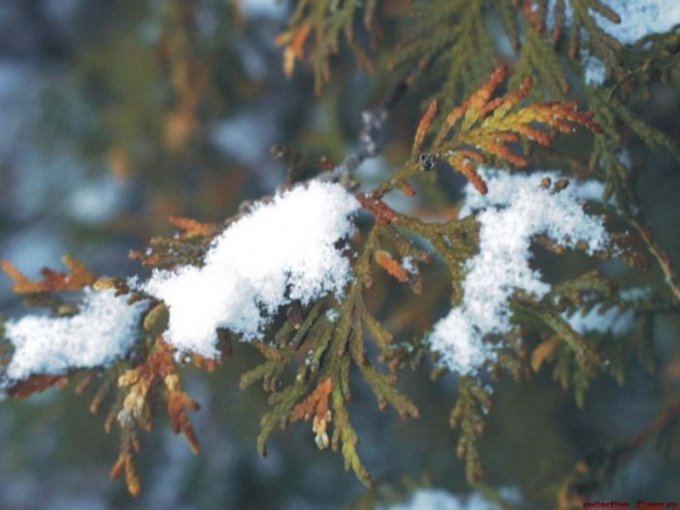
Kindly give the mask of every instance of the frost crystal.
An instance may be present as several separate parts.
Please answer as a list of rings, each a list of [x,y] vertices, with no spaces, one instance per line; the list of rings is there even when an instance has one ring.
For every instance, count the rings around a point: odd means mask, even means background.
[[[543,234],[563,247],[572,248],[581,241],[586,243],[588,254],[605,249],[608,244],[608,235],[599,217],[588,216],[583,210],[579,198],[597,197],[598,186],[591,184],[577,184],[557,193],[539,186],[541,181],[548,174],[520,175],[507,175],[488,170],[483,173],[490,189],[486,196],[480,195],[468,184],[466,205],[461,211],[462,216],[477,210],[480,227],[480,252],[467,262],[467,274],[463,283],[464,301],[436,324],[430,338],[431,348],[441,355],[441,361],[452,370],[463,375],[474,373],[485,361],[494,359],[495,354],[492,346],[484,343],[483,338],[489,334],[505,334],[511,331],[509,300],[514,291],[520,289],[540,299],[550,290],[550,286],[541,280],[540,273],[530,267],[532,237]]]
[[[354,231],[354,225],[350,218],[360,207],[356,199],[339,184],[312,182],[306,187],[300,186],[278,195],[270,203],[257,203],[252,212],[229,226],[214,242],[205,259],[205,265],[201,268],[186,266],[174,271],[155,271],[145,286],[146,291],[164,301],[170,312],[167,340],[180,351],[195,352],[207,356],[216,356],[216,328],[224,328],[242,334],[245,339],[260,338],[264,327],[279,307],[297,299],[306,304],[328,293],[340,296],[351,275],[350,262],[336,247],[337,242],[346,238]]]
[[[13,381],[25,379],[32,375],[40,374],[59,375],[73,368],[89,368],[107,365],[124,356],[132,346],[137,338],[136,331],[142,313],[147,305],[146,300],[128,306],[126,296],[116,296],[114,289],[98,292],[86,288],[84,301],[79,313],[72,317],[61,317],[27,316],[16,321],[8,321],[6,325],[6,337],[14,345],[15,351],[6,371],[7,378]]]

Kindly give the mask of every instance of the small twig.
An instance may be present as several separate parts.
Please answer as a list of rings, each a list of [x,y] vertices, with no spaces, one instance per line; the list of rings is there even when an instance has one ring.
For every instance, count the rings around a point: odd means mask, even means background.
[[[359,148],[357,152],[348,156],[345,160],[331,171],[319,175],[319,180],[333,180],[340,179],[347,175],[351,175],[366,160],[377,156],[380,152],[381,148],[377,141],[390,112],[409,89],[420,69],[416,68],[408,73],[392,87],[388,91],[376,107],[361,112],[362,128],[359,135]]]
[[[650,229],[641,224],[637,218],[633,217],[627,217],[629,223],[636,229],[647,246],[649,251],[657,261],[665,277],[666,282],[673,294],[675,302],[680,304],[680,284],[674,271],[672,265],[669,255],[665,251],[656,241],[653,237]]]
[[[378,223],[389,224],[395,221],[397,217],[397,213],[378,197],[367,193],[357,193],[355,196],[362,206],[363,207],[373,213]]]
[[[559,509],[573,508],[569,504],[575,488],[584,475],[590,475],[595,468],[595,478],[587,484],[588,488],[586,492],[580,492],[579,498],[593,493],[608,478],[614,473],[615,469],[649,439],[661,431],[680,415],[680,400],[678,400],[650,422],[640,431],[627,441],[606,450],[608,461],[599,463],[599,467],[606,466],[604,470],[598,473],[598,466],[590,465],[587,460],[581,460],[575,464],[565,481],[558,495]]]
[[[680,399],[653,420],[639,432],[628,441],[626,446],[630,454],[631,452],[640,446],[652,436],[667,426],[676,416],[680,415]]]

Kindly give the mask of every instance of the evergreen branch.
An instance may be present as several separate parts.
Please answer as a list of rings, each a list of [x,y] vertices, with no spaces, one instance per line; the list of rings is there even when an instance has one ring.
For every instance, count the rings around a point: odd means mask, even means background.
[[[368,487],[373,487],[374,483],[369,473],[363,465],[360,459],[356,449],[358,442],[358,437],[354,429],[349,420],[349,414],[344,404],[345,397],[340,387],[334,387],[332,394],[332,398],[335,426],[331,442],[332,447],[334,451],[340,450],[345,460],[345,469],[353,471],[364,485]]]
[[[423,117],[416,132],[411,158],[397,173],[377,189],[376,195],[380,196],[396,187],[402,187],[409,178],[433,168],[435,160],[446,160],[452,168],[465,176],[481,194],[485,194],[487,190],[486,184],[477,172],[477,167],[486,162],[488,157],[493,156],[505,162],[522,167],[529,163],[526,157],[514,151],[511,147],[523,138],[543,146],[551,145],[554,136],[535,126],[542,125],[562,133],[571,133],[578,124],[598,133],[601,129],[593,119],[594,114],[590,112],[579,112],[576,102],[544,102],[518,108],[518,104],[527,96],[533,85],[531,78],[527,78],[518,89],[503,96],[492,98],[495,92],[508,76],[509,70],[506,66],[499,66],[492,74],[488,81],[459,106],[451,110],[441,124],[433,140],[425,152],[420,149],[436,114],[436,103],[432,103]]]
[[[430,74],[438,74],[444,77],[442,92],[448,107],[456,101],[462,93],[469,93],[485,76],[499,59],[498,52],[486,28],[486,0],[463,1],[459,0],[434,0],[428,7],[414,8],[412,16],[415,23],[406,27],[404,39],[396,46],[391,63],[392,67],[408,64],[433,70]]]
[[[465,460],[465,467],[467,480],[471,484],[478,482],[483,476],[484,471],[479,450],[479,442],[486,428],[482,415],[487,413],[492,406],[492,401],[488,392],[484,390],[478,381],[470,377],[463,377],[458,380],[458,397],[450,415],[449,422],[452,429],[461,429],[456,451],[458,457]]]
[[[283,64],[285,73],[288,77],[292,76],[296,60],[310,59],[314,72],[316,93],[320,94],[324,85],[328,84],[331,78],[330,59],[340,53],[340,38],[344,36],[360,66],[370,71],[372,65],[362,46],[355,40],[355,22],[360,13],[365,29],[370,31],[373,26],[377,0],[346,0],[342,2],[335,0],[299,0],[290,19],[290,29],[276,36],[277,45],[284,47]]]

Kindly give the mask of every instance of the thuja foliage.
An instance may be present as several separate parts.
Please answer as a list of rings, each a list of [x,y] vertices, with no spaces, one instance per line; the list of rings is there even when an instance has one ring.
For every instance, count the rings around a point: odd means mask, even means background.
[[[89,395],[91,413],[102,413],[105,432],[117,430],[121,450],[111,469],[111,478],[123,476],[132,495],[143,489],[134,462],[143,452],[139,433],[151,430],[158,411],[164,408],[173,431],[184,436],[195,454],[201,449],[189,417],[201,405],[182,388],[182,369],[189,365],[207,371],[228,370],[235,343],[242,340],[261,354],[262,362],[241,374],[241,389],[260,383],[268,395],[268,409],[262,416],[256,447],[263,456],[276,430],[305,421],[317,447],[339,451],[345,465],[366,487],[375,484],[361,457],[352,417],[352,388],[361,380],[372,390],[380,410],[393,409],[400,418],[419,418],[419,404],[400,384],[401,373],[425,365],[436,379],[454,371],[458,394],[450,400],[450,424],[458,438],[454,453],[463,460],[468,481],[476,485],[484,476],[482,445],[488,414],[493,408],[493,381],[507,374],[519,384],[544,370],[583,407],[594,380],[608,376],[623,384],[632,361],[656,369],[652,331],[656,314],[677,314],[680,288],[668,255],[647,227],[635,192],[636,171],[623,153],[633,135],[650,148],[680,158],[680,147],[661,128],[647,123],[632,107],[662,83],[680,86],[680,34],[672,30],[646,35],[634,43],[619,40],[601,26],[602,17],[612,23],[636,23],[621,17],[614,2],[599,0],[441,0],[402,2],[296,1],[286,30],[276,37],[286,75],[313,72],[316,93],[322,97],[344,69],[356,67],[385,88],[384,100],[365,112],[358,148],[339,163],[278,144],[271,152],[289,167],[284,192],[313,182],[340,183],[361,209],[357,227],[341,253],[350,263],[352,276],[341,293],[318,293],[311,299],[288,299],[270,318],[263,336],[253,339],[227,328],[218,328],[215,356],[177,350],[168,332],[174,310],[137,281],[94,274],[73,256],[64,258],[68,273],[46,268],[38,281],[25,276],[10,260],[1,265],[28,306],[46,308],[53,317],[74,319],[86,308],[79,292],[111,292],[142,309],[125,356],[99,367],[32,373],[18,380],[5,374],[3,383],[8,396],[21,399],[54,386]],[[419,324],[413,334],[395,333],[375,302],[381,288],[407,288],[400,313],[418,306],[436,308],[443,294],[464,311],[474,257],[482,256],[483,212],[452,216],[466,201],[446,205],[427,220],[417,210],[398,211],[387,198],[399,194],[411,201],[422,195],[436,206],[453,193],[443,189],[454,173],[464,177],[474,194],[493,196],[489,166],[506,176],[524,175],[549,165],[572,179],[544,177],[538,186],[548,196],[561,196],[585,176],[601,184],[603,195],[587,209],[604,217],[610,241],[603,249],[593,250],[584,242],[565,245],[543,231],[531,239],[559,257],[572,249],[590,254],[590,270],[552,285],[543,295],[517,287],[507,302],[512,327],[481,332],[492,355],[468,373],[458,374],[431,349],[431,324]],[[193,28],[179,4],[170,3],[167,20],[184,20],[162,38],[177,100],[162,136],[171,151],[179,151],[198,129],[198,103],[208,88],[205,67],[192,51]],[[143,267],[159,270],[205,267],[220,236],[251,213],[246,203],[239,214],[218,224],[184,217],[169,218],[177,234],[152,238],[148,248],[130,253]],[[408,94],[417,98],[423,108],[409,127],[410,149],[397,151],[403,159],[382,182],[367,189],[354,171],[366,160],[377,156],[391,117]],[[559,508],[574,508],[609,478],[635,445],[608,453],[608,472],[586,462],[557,484],[553,495]],[[641,273],[660,269],[664,283],[641,292],[624,286],[598,269],[602,260],[616,260]],[[610,331],[579,329],[570,317],[610,313],[631,318],[635,326],[622,337]],[[15,348],[9,321],[0,350],[8,374]],[[587,138],[591,149],[587,154],[571,154],[568,140]],[[652,427],[654,432],[671,422],[677,411]],[[448,282],[442,287],[433,286],[432,273]],[[264,196],[258,205],[277,199]],[[438,172],[444,182],[432,184]]]

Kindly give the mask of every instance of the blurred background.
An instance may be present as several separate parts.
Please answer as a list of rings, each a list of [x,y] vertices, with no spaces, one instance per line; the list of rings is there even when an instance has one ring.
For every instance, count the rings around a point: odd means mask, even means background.
[[[0,258],[10,260],[31,277],[45,266],[59,269],[62,254],[73,254],[99,274],[123,276],[146,273],[127,253],[144,247],[151,236],[173,234],[167,217],[181,215],[216,223],[234,213],[241,201],[272,193],[286,178],[286,165],[270,155],[271,145],[284,144],[288,151],[307,150],[306,157],[341,162],[357,145],[363,110],[376,104],[396,80],[377,59],[378,73],[372,77],[359,70],[349,54],[335,58],[333,82],[315,96],[313,77],[303,64],[289,80],[284,75],[275,36],[285,30],[292,2],[268,0],[3,0],[0,4]],[[204,452],[198,457],[158,419],[156,432],[143,436],[144,447],[138,461],[143,488],[137,500],[129,496],[122,481],[110,482],[108,473],[117,451],[117,437],[104,435],[101,418],[87,413],[88,399],[55,389],[27,400],[0,402],[0,509],[197,508],[367,508],[407,495],[409,488],[422,483],[461,494],[470,490],[455,454],[456,434],[448,428],[448,415],[455,399],[455,377],[430,382],[428,365],[404,375],[402,386],[421,407],[422,419],[402,422],[393,412],[380,413],[371,394],[358,382],[351,413],[361,439],[360,452],[382,490],[366,494],[353,474],[344,472],[340,455],[317,450],[308,423],[271,436],[268,458],[259,458],[254,445],[266,397],[260,388],[239,391],[238,374],[255,364],[259,356],[246,346],[237,344],[234,357],[214,374],[186,372],[186,389],[203,407],[191,417]],[[572,394],[561,391],[544,368],[532,381],[516,385],[506,378],[496,385],[496,402],[483,447],[490,485],[510,488],[524,498],[520,508],[552,508],[556,485],[581,458],[603,446],[629,440],[679,395],[680,359],[677,317],[658,315],[654,330],[658,367],[654,376],[633,362],[624,387],[604,378],[594,385],[584,411],[577,410]],[[680,440],[672,432],[646,442],[599,493],[599,499],[680,501]],[[668,155],[648,152],[631,141],[633,162],[645,169],[637,188],[649,222],[661,242],[680,263],[680,167]],[[446,313],[448,285],[436,272],[426,275],[424,296],[432,296],[421,308],[401,308],[395,303],[406,294],[384,280],[375,302],[397,334],[414,336]],[[369,187],[406,158],[424,90],[404,98],[387,125],[383,154],[362,164],[357,176]],[[422,202],[391,201],[394,206],[423,212],[448,211],[463,181],[446,172],[441,186],[424,190]],[[679,93],[659,87],[653,101],[639,110],[670,133],[678,133]],[[588,266],[581,258],[567,263],[542,254],[549,278],[578,274]],[[6,317],[25,313],[4,275],[0,279],[0,309]],[[604,269],[630,284],[658,284],[662,278],[654,272],[634,281],[623,266],[611,264]]]

